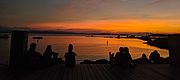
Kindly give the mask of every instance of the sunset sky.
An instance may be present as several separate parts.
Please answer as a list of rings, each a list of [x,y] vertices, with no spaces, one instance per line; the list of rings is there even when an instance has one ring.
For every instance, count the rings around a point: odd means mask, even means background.
[[[1,0],[0,3],[0,25],[2,26],[6,26],[27,27],[37,29],[43,29],[50,30],[55,29],[53,30],[62,29],[88,29],[105,31],[112,32],[143,32],[166,33],[180,33],[180,0]]]

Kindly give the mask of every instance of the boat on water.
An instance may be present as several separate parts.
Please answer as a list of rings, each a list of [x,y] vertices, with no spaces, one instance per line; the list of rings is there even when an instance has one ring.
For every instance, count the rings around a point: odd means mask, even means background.
[[[9,35],[0,35],[0,38],[5,39],[9,38]]]
[[[34,39],[43,39],[43,37],[37,36],[39,37],[35,36],[37,37],[31,37]]]

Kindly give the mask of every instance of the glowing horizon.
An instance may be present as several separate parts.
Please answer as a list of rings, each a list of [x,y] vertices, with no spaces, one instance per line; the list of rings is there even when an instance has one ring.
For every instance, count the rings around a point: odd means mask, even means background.
[[[87,29],[98,30],[112,32],[144,32],[161,33],[180,33],[180,28],[179,26],[180,20],[149,20],[151,19],[145,20],[133,20],[127,19],[129,20],[103,20],[89,21],[71,22],[62,22],[44,23],[30,24],[29,26],[33,27],[34,28],[52,29],[83,29]]]

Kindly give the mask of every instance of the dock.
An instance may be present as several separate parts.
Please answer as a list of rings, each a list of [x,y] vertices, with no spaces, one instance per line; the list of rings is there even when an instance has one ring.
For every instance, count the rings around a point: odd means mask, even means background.
[[[6,68],[0,68],[0,80],[179,80],[179,76],[180,70],[178,67],[173,66],[169,64],[139,64],[137,65],[133,68],[125,68],[108,64],[78,64],[74,67],[67,67],[63,64],[58,64],[60,65],[54,65],[54,66],[38,70],[32,71],[25,71],[13,72],[10,70]]]

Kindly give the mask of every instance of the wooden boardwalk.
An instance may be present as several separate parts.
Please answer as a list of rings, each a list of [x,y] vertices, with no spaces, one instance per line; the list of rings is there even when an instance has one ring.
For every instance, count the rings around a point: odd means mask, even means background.
[[[139,64],[134,68],[126,69],[121,67],[109,65],[110,64],[78,64],[74,67],[70,68],[65,67],[65,65],[57,65],[47,68],[35,71],[26,71],[18,72],[14,73],[7,69],[0,68],[0,80],[180,80],[179,77],[180,69],[177,68],[179,67],[175,67],[168,64]]]

